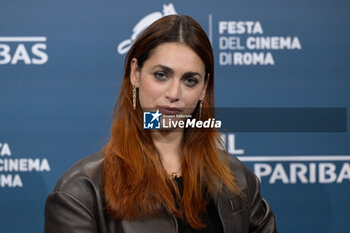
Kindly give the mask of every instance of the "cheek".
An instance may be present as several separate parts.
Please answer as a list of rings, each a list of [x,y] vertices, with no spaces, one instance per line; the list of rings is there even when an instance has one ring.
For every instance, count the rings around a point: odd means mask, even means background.
[[[159,97],[161,93],[161,89],[150,80],[149,77],[142,77],[139,89],[139,97],[140,103],[142,108],[151,108],[155,106],[156,102]]]
[[[199,90],[195,92],[190,92],[186,93],[183,99],[184,99],[186,107],[189,108],[194,109],[196,106],[199,100],[201,93],[201,91]]]

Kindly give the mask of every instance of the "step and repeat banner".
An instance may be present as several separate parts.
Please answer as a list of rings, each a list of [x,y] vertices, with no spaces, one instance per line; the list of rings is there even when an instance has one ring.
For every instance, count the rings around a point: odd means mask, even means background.
[[[220,115],[224,120],[222,135],[229,153],[236,155],[260,177],[262,194],[270,203],[276,216],[278,231],[285,233],[325,232],[330,233],[350,232],[350,137],[348,128],[350,100],[350,4],[347,0],[265,1],[238,0],[234,1],[147,1],[81,1],[5,0],[0,2],[0,233],[42,233],[44,221],[43,213],[46,196],[50,193],[59,177],[76,161],[99,150],[108,140],[113,110],[120,86],[123,73],[123,63],[126,52],[143,29],[162,16],[170,14],[189,14],[202,25],[211,41],[214,49],[216,78],[215,83],[215,99]]]

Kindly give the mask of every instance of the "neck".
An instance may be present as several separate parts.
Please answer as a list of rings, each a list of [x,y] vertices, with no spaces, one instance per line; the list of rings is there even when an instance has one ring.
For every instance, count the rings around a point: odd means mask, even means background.
[[[160,159],[164,168],[169,175],[176,173],[177,176],[181,176],[181,167],[182,155],[183,143],[184,131],[176,130],[168,131],[159,130],[152,132],[152,136],[154,144],[158,151],[160,156]]]

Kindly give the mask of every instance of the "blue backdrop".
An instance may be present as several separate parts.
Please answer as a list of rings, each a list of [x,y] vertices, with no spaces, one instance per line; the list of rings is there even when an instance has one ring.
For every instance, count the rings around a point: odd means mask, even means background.
[[[234,154],[247,164],[262,180],[262,194],[270,203],[275,213],[279,232],[287,233],[304,232],[349,232],[350,202],[350,150],[347,109],[350,105],[350,45],[350,2],[345,0],[273,1],[242,0],[232,1],[152,1],[152,5],[144,1],[102,1],[2,0],[0,4],[0,233],[43,232],[43,211],[46,197],[52,189],[60,175],[76,161],[98,150],[108,139],[113,109],[120,87],[125,51],[143,28],[161,16],[174,13],[191,15],[203,26],[212,42],[215,55],[216,77],[216,106],[230,108],[323,108],[330,111],[334,108],[344,109],[339,119],[345,119],[340,130],[283,130],[279,131],[259,130],[232,132],[226,131],[223,135],[230,153]]]

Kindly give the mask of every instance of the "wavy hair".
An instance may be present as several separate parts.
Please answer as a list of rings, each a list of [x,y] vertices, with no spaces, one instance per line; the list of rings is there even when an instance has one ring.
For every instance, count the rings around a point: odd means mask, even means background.
[[[211,44],[203,29],[195,20],[188,16],[170,15],[161,18],[152,24],[139,36],[126,55],[124,67],[124,77],[121,89],[114,112],[111,137],[105,148],[105,158],[103,166],[103,178],[104,192],[107,210],[111,217],[119,220],[124,219],[129,220],[159,215],[165,212],[176,216],[185,218],[190,225],[196,229],[204,228],[206,225],[200,221],[199,213],[206,208],[206,194],[214,198],[225,189],[234,193],[241,193],[235,181],[234,176],[229,168],[226,157],[219,153],[218,145],[221,141],[219,131],[213,130],[203,132],[199,129],[186,129],[184,133],[182,168],[182,174],[184,178],[184,190],[181,198],[174,180],[169,177],[162,165],[156,148],[153,142],[150,132],[142,129],[142,110],[139,103],[134,111],[132,101],[132,85],[130,80],[131,60],[137,57],[138,65],[141,69],[145,61],[149,58],[156,47],[164,43],[175,42],[187,45],[200,57],[205,65],[207,87],[202,115],[202,120],[214,117],[214,62]],[[199,102],[192,115],[199,118]]]

